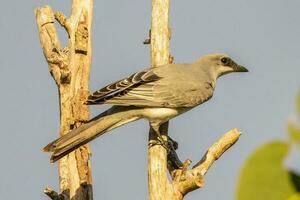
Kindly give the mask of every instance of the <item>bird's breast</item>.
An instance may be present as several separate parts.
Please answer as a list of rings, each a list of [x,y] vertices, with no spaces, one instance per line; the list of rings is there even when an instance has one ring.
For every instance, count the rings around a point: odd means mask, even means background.
[[[145,108],[143,113],[145,118],[146,118],[150,121],[160,121],[165,122],[179,115],[188,110],[190,109],[188,108]]]

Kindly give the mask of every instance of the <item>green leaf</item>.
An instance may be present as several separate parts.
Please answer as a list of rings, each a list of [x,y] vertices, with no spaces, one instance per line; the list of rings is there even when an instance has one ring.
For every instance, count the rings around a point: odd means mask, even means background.
[[[286,200],[300,200],[300,193],[297,193],[293,195]]]
[[[275,141],[266,144],[257,149],[246,161],[242,168],[238,183],[237,192],[237,200],[286,200],[297,192],[290,173],[283,167],[283,162],[288,153],[289,147],[288,143],[283,142]]]
[[[299,145],[300,145],[300,127],[293,122],[291,121],[289,122],[288,123],[288,132],[292,141]]]

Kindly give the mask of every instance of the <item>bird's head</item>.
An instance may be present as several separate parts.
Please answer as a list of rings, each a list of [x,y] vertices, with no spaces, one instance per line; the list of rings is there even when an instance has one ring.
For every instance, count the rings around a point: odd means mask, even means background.
[[[217,78],[225,74],[227,74],[233,72],[248,72],[248,69],[243,66],[239,65],[230,58],[229,55],[221,53],[218,53],[214,54],[209,54],[202,57],[200,59],[198,62],[208,70],[213,76]]]

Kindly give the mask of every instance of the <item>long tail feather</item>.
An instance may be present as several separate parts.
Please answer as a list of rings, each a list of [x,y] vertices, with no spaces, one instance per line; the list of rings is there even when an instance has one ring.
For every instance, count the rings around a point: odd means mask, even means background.
[[[98,137],[111,130],[127,123],[140,119],[143,116],[139,113],[143,111],[139,108],[133,107],[127,107],[115,106],[91,120],[91,121],[83,125],[78,128],[71,131],[65,135],[62,136],[56,140],[50,143],[42,149],[46,152],[53,152],[50,161],[51,163],[55,162],[79,147],[87,143],[97,137]]]

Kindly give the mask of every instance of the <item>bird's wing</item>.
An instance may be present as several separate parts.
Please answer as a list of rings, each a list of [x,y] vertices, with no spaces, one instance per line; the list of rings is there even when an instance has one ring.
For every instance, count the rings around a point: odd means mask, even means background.
[[[160,81],[156,82],[142,84],[135,88],[126,90],[122,93],[114,96],[105,100],[104,104],[109,104],[127,106],[131,105],[145,107],[170,107],[174,108],[179,107],[193,107],[203,103],[211,98],[213,94],[213,88],[208,84],[204,83],[197,88],[193,88],[193,86],[187,83],[183,83],[183,88],[176,88],[176,85],[172,85],[172,83],[169,85],[160,84]]]
[[[173,64],[150,69],[139,74],[135,74],[128,78],[110,85],[96,92],[89,97],[88,104],[108,104],[126,106],[155,107],[193,107],[206,101],[212,97],[214,89],[206,79],[199,78],[200,74],[197,70],[192,70],[190,65],[177,64]]]
[[[134,87],[129,88],[122,91],[113,95],[109,96],[105,99],[103,103],[105,104],[109,104],[125,106],[129,106],[131,105],[145,107],[158,107],[162,106],[156,101],[159,100],[153,96],[155,96],[155,92],[154,87],[156,85],[156,81],[152,81],[154,82],[145,82],[138,84]]]
[[[150,69],[135,73],[130,76],[130,77],[120,80],[108,85],[101,89],[96,91],[88,97],[88,99],[86,103],[90,105],[95,104],[101,104],[106,103],[106,99],[111,99],[116,96],[121,96],[129,90],[133,89],[142,84],[155,81],[160,79],[160,77],[155,74],[151,69]]]
[[[145,107],[193,107],[202,103],[203,103],[211,98],[214,90],[212,86],[209,82],[199,82],[180,79],[169,80],[175,77],[174,76],[170,77],[166,76],[159,79],[161,80],[150,82],[144,83],[132,88],[127,89],[120,93],[116,95],[106,99],[104,103],[107,104],[120,105],[127,106],[131,105]]]

